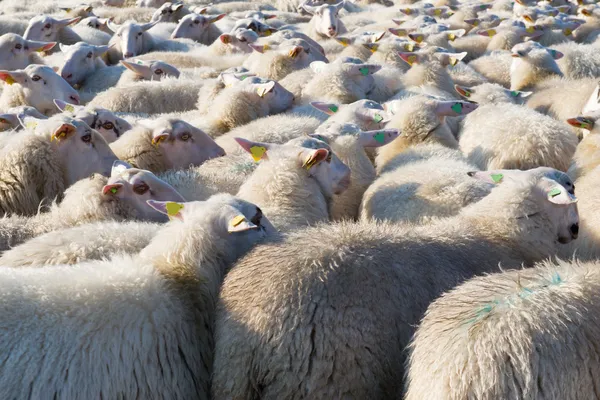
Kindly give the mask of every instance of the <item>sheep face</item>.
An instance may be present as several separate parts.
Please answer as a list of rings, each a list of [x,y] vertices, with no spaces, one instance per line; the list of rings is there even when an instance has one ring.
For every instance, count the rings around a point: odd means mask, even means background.
[[[115,34],[116,38],[112,37],[115,42],[111,41],[110,43],[115,43],[115,49],[120,50],[122,57],[127,58],[133,57],[142,54],[145,48],[145,42],[150,41],[151,37],[145,32],[154,26],[158,22],[151,22],[146,24],[140,25],[133,22],[127,22],[120,26],[116,26],[112,23],[108,21],[108,26]]]
[[[121,61],[121,64],[136,74],[136,75],[144,80],[159,81],[167,77],[179,78],[180,73],[178,69],[171,65],[161,61],[151,61],[137,60],[131,61]]]
[[[258,38],[258,35],[253,31],[246,29],[241,28],[230,34],[223,34],[219,36],[218,41],[215,41],[214,45],[224,45],[229,48],[225,52],[232,53],[248,53],[252,52],[251,44],[255,42]]]
[[[183,3],[176,3],[166,2],[157,9],[152,16],[151,22],[178,22],[180,14],[180,11],[183,7]]]
[[[18,107],[10,108],[4,113],[0,115],[0,132],[3,131],[13,129],[17,130],[21,128],[21,123],[19,119],[26,118],[24,117],[29,116],[40,119],[45,119],[46,117],[34,108],[29,106],[20,106]]]
[[[294,100],[294,95],[277,82],[272,80],[268,80],[256,77],[248,77],[239,83],[245,90],[256,94],[264,101],[268,104],[271,114],[274,114],[282,112],[288,109],[292,104]]]
[[[361,127],[367,130],[382,129],[389,120],[389,119],[382,105],[376,102],[369,100],[363,100],[365,99],[352,103],[346,107],[351,109],[354,114],[361,122]]]
[[[112,35],[112,33],[107,25],[110,18],[100,18],[95,16],[91,16],[83,19],[77,24],[79,25],[86,26],[90,28],[96,29]]]
[[[186,38],[198,41],[202,40],[204,34],[211,24],[223,18],[225,14],[214,16],[208,16],[192,13],[182,18],[171,36],[173,39],[182,38]]]
[[[31,18],[24,34],[24,38],[30,40],[35,40],[49,42],[54,41],[58,41],[58,34],[60,30],[72,24],[79,22],[81,17],[62,19],[56,19],[49,16],[42,15]]]
[[[107,143],[111,143],[118,139],[121,135],[132,128],[131,124],[125,120],[117,116],[111,111],[97,107],[88,107],[69,104],[59,100],[55,100],[55,103],[58,108],[70,117],[81,120],[87,124],[93,129],[97,131],[103,136]]]
[[[206,133],[182,120],[174,119],[163,119],[152,122],[152,143],[158,147],[166,160],[166,164],[169,169],[178,169],[187,168],[191,166],[199,166],[207,160],[225,155],[224,150],[213,141]]]
[[[171,186],[167,183],[161,180],[149,171],[137,169],[122,161],[116,161],[113,165],[110,178],[102,190],[102,196],[110,196],[119,199],[119,201],[127,203],[137,211],[138,219],[148,220],[158,222],[165,222],[168,220],[167,216],[147,206],[147,200],[162,201],[172,201],[179,202],[184,201],[183,197]]]
[[[32,106],[45,115],[49,115],[54,113],[56,109],[53,102],[54,99],[59,99],[68,103],[79,104],[79,94],[69,84],[50,67],[41,65],[30,65],[23,70],[9,71],[0,71],[0,79],[9,84],[16,84],[21,87],[24,100],[27,104]]]
[[[358,125],[349,123],[341,124],[337,123],[333,123],[317,133],[310,136],[323,141],[331,145],[336,142],[345,147],[354,143],[364,148],[374,148],[383,146],[389,143],[398,137],[400,133],[398,129],[381,129],[370,131],[362,131]]]
[[[27,40],[16,34],[12,33],[8,33],[0,36],[0,69],[12,70],[25,68],[29,63],[29,57],[33,51],[47,51],[53,48],[56,43],[51,41],[50,43]]]
[[[343,8],[344,2],[341,2],[334,5],[322,5],[317,7],[305,5],[303,7],[306,11],[313,15],[311,22],[314,26],[316,33],[325,37],[333,37],[337,36],[340,30],[340,21],[338,15],[339,11]]]
[[[537,70],[537,73],[543,71],[547,73],[562,76],[562,73],[555,60],[562,58],[563,54],[555,50],[548,49],[536,42],[529,42],[517,44],[511,50],[513,59],[511,65],[510,71],[511,79],[511,90],[520,90],[535,82],[533,75]]]
[[[235,22],[234,26],[231,32],[235,32],[239,29],[246,29],[251,30],[258,34],[260,37],[269,36],[274,32],[278,30],[256,19],[250,18],[244,18],[246,19],[241,19]]]
[[[61,52],[65,53],[64,62],[61,71],[61,77],[73,86],[81,83],[92,73],[97,69],[97,61],[109,50],[109,46],[98,46],[92,45],[82,42],[70,46],[61,44],[60,45]]]
[[[568,119],[567,122],[572,126],[589,131],[589,133],[593,133],[598,134],[600,131],[600,123],[596,123],[600,118],[600,110],[596,110],[594,111],[588,112],[583,115],[573,118]]]

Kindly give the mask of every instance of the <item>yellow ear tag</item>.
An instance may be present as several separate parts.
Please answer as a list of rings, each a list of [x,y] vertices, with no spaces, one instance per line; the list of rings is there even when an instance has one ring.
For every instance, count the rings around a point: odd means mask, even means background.
[[[308,160],[307,159],[303,165],[303,167],[307,169],[308,170],[317,163],[317,159],[311,155]]]
[[[459,61],[457,58],[451,57],[450,58],[450,64],[451,66],[455,66]]]
[[[151,143],[157,147],[159,146],[160,142],[165,140],[165,136],[160,136],[157,138],[153,138],[151,142]]]
[[[25,124],[25,128],[31,130],[35,130],[38,124],[39,123],[32,121],[30,121]]]
[[[434,15],[438,16],[441,15],[442,11],[441,9],[437,9],[435,10],[434,11]]]
[[[535,32],[535,28],[532,26],[526,28],[526,32],[531,33]]]
[[[568,36],[572,34],[572,30],[568,28],[563,31],[564,35]]]
[[[166,208],[167,214],[169,217],[173,217],[177,215],[184,207],[182,204],[174,202],[167,202],[165,206]]]
[[[231,220],[231,225],[234,227],[236,227],[246,220],[246,219],[243,215],[239,215],[235,217]]]
[[[270,50],[270,46],[265,44],[264,46],[263,44],[263,51]]]
[[[263,32],[263,36],[270,36],[272,32],[270,31],[272,30],[267,30]]]
[[[75,107],[74,109],[73,105],[67,104],[64,109],[66,111],[71,112],[75,112]]]
[[[418,35],[415,39],[415,40],[417,43],[421,43],[423,41],[423,37],[422,35]]]
[[[456,35],[453,33],[452,33],[448,35],[448,40],[453,41],[456,39]]]
[[[371,52],[374,53],[378,50],[379,45],[375,44],[372,44],[369,49],[370,49]]]
[[[342,39],[338,39],[338,42],[344,46],[344,47],[348,46],[348,40],[344,38]]]
[[[9,85],[11,85],[16,82],[15,81],[11,76],[7,76],[5,80],[5,82]]]
[[[268,91],[264,88],[259,88],[258,90],[257,88],[257,93],[261,98],[264,97],[264,96],[267,92]]]
[[[51,142],[55,140],[59,141],[58,140],[63,138],[66,137],[66,131],[62,131],[60,132],[56,134],[56,133],[51,136]]]
[[[412,52],[413,52],[413,51],[415,47],[413,44],[405,44],[404,49],[405,47],[405,51]]]
[[[255,162],[256,162],[260,161],[267,150],[265,147],[261,146],[252,146],[250,149],[250,153]]]
[[[416,55],[413,55],[409,56],[407,60],[408,60],[409,64],[411,64],[411,65],[417,61],[417,57]]]

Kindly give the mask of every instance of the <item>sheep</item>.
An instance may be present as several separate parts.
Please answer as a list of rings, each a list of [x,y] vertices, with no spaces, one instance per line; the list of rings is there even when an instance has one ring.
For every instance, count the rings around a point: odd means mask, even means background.
[[[25,116],[31,116],[40,119],[48,118],[42,114],[33,107],[27,106],[21,106],[19,107],[10,108],[4,113],[0,113],[0,131],[13,130],[20,130],[22,126],[18,118],[22,118]]]
[[[590,132],[579,142],[567,173],[575,180],[586,174],[600,165],[600,135],[598,135],[600,124],[595,124],[600,118],[600,110],[585,114],[585,116],[580,116],[568,119],[567,121],[570,125]]]
[[[88,17],[93,16],[93,6],[85,3],[81,3],[73,6],[63,7],[59,7],[59,9],[65,12],[66,16],[71,17],[79,17],[84,18]]]
[[[79,23],[72,28],[73,32],[79,36],[82,41],[95,45],[107,45],[111,39],[112,33],[107,26],[109,18],[99,18],[95,16],[91,16],[80,20]]]
[[[95,16],[91,16],[82,19],[74,28],[76,29],[81,26],[86,26],[89,28],[95,29],[105,33],[111,36],[113,32],[108,28],[108,21],[112,19],[108,18],[100,18]]]
[[[496,51],[478,58],[468,63],[468,65],[486,78],[489,82],[498,84],[505,87],[510,87],[511,83],[511,67],[513,59],[509,51]]]
[[[206,133],[182,120],[174,118],[161,118],[151,121],[142,121],[111,144],[111,148],[120,159],[128,162],[135,167],[157,173],[163,172],[169,169],[177,169],[186,168],[191,165],[196,166],[211,158],[223,156],[225,152]]]
[[[176,23],[178,22],[187,15],[188,15],[192,12],[182,3],[176,2],[171,2],[167,1],[160,6],[153,14],[149,22],[165,22]]]
[[[283,240],[258,246],[231,269],[222,286],[216,321],[215,336],[216,341],[212,388],[215,399],[253,397],[259,394],[263,398],[384,398],[401,397],[405,346],[427,306],[441,293],[473,275],[497,271],[499,262],[504,268],[528,265],[556,253],[557,240],[566,243],[574,238],[570,228],[578,222],[575,201],[560,184],[550,179],[527,177],[496,186],[490,195],[466,208],[458,216],[424,227],[405,227],[387,224],[345,223],[317,226],[288,234]]]
[[[388,145],[379,149],[375,162],[379,174],[394,169],[394,158],[399,154],[412,146],[422,143],[438,143],[452,149],[458,149],[458,143],[446,121],[446,117],[454,117],[469,114],[478,108],[476,104],[459,101],[443,101],[420,95],[397,102],[395,106],[388,106],[388,110],[392,115],[386,127],[399,129],[401,136]],[[394,109],[398,110],[397,114]]]
[[[171,37],[174,39],[181,38],[189,38],[205,45],[211,45],[223,33],[213,23],[225,17],[225,14],[222,14],[214,16],[208,16],[192,13],[183,17],[179,22]]]
[[[151,201],[149,205],[165,214],[175,215],[174,220],[166,225],[137,256],[118,255],[104,261],[89,262],[71,266],[52,266],[44,268],[2,268],[3,302],[5,306],[5,325],[2,329],[6,355],[20,351],[13,341],[18,337],[21,345],[34,341],[48,343],[62,355],[70,353],[69,357],[61,357],[64,363],[51,362],[48,355],[32,350],[30,356],[20,358],[8,357],[11,361],[3,367],[1,396],[23,396],[24,383],[35,397],[40,393],[50,393],[54,396],[96,396],[208,398],[213,354],[212,328],[219,287],[230,265],[274,231],[272,226],[255,205],[228,195],[219,195],[205,202],[181,203]],[[35,320],[26,315],[21,314],[21,326],[15,325],[17,313],[41,313],[52,318]],[[151,340],[135,340],[125,345],[122,338],[138,335],[148,329]],[[24,360],[37,356],[38,373],[33,376],[26,374],[30,364]],[[77,339],[87,329],[96,334],[87,335],[85,344]],[[102,357],[103,363],[87,363],[87,357]],[[57,313],[48,313],[49,307],[61,307]],[[105,322],[110,309],[110,325]],[[68,370],[68,383],[62,378]],[[123,350],[113,352],[115,346]]]
[[[572,79],[595,78],[600,77],[600,59],[596,54],[597,50],[597,46],[593,44],[586,45],[570,42],[552,46],[552,49],[565,55],[556,62],[565,77]]]
[[[109,110],[97,107],[88,107],[69,104],[59,100],[55,100],[56,106],[64,113],[73,118],[81,120],[98,132],[103,136],[107,143],[111,143],[118,139],[119,137],[132,128],[131,124],[124,119],[119,117]]]
[[[341,20],[338,16],[339,12],[344,5],[344,1],[331,5],[310,6],[305,3],[301,8],[313,16],[309,23],[305,33],[310,37],[318,41],[323,39],[332,38],[336,36],[347,32],[346,28]]]
[[[352,124],[331,124],[325,129],[320,129],[318,133],[310,135],[325,142],[330,145],[332,150],[351,170],[349,187],[340,195],[334,196],[330,210],[331,220],[356,219],[363,194],[369,185],[375,180],[376,172],[374,167],[366,152],[366,148],[377,148],[387,144],[398,137],[399,133],[397,129],[384,129],[369,131],[362,131],[359,126]]]
[[[321,221],[329,221],[329,209],[333,195],[342,193],[350,186],[350,169],[333,154],[328,144],[320,140],[312,138],[299,138],[284,145],[277,145],[250,141],[236,137],[237,142],[249,153],[255,161],[262,160],[248,180],[240,188],[236,196],[254,202],[269,214],[274,226],[280,231],[289,231]]]
[[[67,82],[73,86],[81,85],[89,75],[100,69],[107,67],[102,58],[109,50],[109,46],[97,46],[88,44],[84,42],[80,42],[73,45],[66,45],[60,44],[60,48],[64,56],[64,61],[61,68],[61,75]]]
[[[28,40],[49,41],[65,44],[74,44],[83,40],[68,26],[80,21],[81,17],[62,19],[58,19],[45,15],[39,15],[31,19],[23,35],[24,38]],[[47,51],[58,50],[56,47]]]
[[[481,105],[486,104],[498,104],[502,103],[521,104],[528,100],[524,100],[533,94],[533,92],[521,91],[512,91],[494,83],[484,83],[471,87],[466,87],[458,85],[455,85],[455,89],[460,95],[468,100]]]
[[[125,221],[130,220],[164,222],[168,219],[163,215],[146,207],[146,200],[156,200],[183,201],[181,195],[169,184],[159,179],[150,172],[133,168],[125,162],[117,161],[113,163],[110,179],[96,173],[87,179],[81,180],[65,190],[64,197],[60,203],[53,202],[48,211],[31,216],[4,216],[0,230],[0,251],[5,251],[29,239],[54,231],[102,221]],[[42,238],[36,242],[44,245],[36,250],[35,244],[24,246],[12,253],[13,260],[38,250],[42,254],[47,251],[47,239]],[[67,251],[63,249],[63,256],[69,257]]]
[[[61,115],[46,120],[25,116],[22,121],[28,132],[3,137],[0,146],[2,154],[2,186],[0,212],[5,213],[16,213],[22,215],[32,215],[37,212],[43,201],[51,201],[56,197],[61,197],[65,189],[80,179],[96,172],[107,175],[116,157],[100,134],[90,128],[85,123]]]
[[[546,166],[566,171],[577,146],[578,141],[577,137],[567,124],[536,112],[528,108],[513,104],[506,103],[483,105],[466,117],[461,123],[461,127],[459,145],[461,150],[473,164],[482,169],[529,169],[541,166]]]
[[[49,116],[57,112],[53,102],[54,98],[67,102],[77,104],[79,103],[79,95],[68,83],[51,68],[47,66],[32,64],[21,70],[5,71],[0,71],[0,80],[6,84],[0,96],[0,110],[5,110],[12,107],[26,105],[35,107],[40,113]]]
[[[207,128],[213,137],[224,133],[234,128],[245,124],[255,119],[282,112],[291,106],[293,99],[293,95],[278,83],[271,80],[266,80],[256,77],[248,77],[235,87],[227,88],[221,91],[207,109],[206,115],[209,127]]]
[[[557,77],[562,77],[563,74],[555,61],[563,57],[562,53],[552,49],[548,49],[534,42],[526,42],[514,46],[511,51],[513,59],[510,70],[511,78],[510,90],[526,90],[542,83],[544,79]]]
[[[226,34],[222,34],[218,43],[216,40],[212,45],[206,48],[201,48],[193,49],[188,52],[155,51],[136,57],[136,59],[147,60],[164,60],[170,64],[177,68],[187,68],[212,67],[220,71],[230,68],[240,66],[248,56],[246,49],[250,49],[247,44],[236,40],[232,40],[232,35]],[[222,55],[227,54],[227,56]]]
[[[23,69],[30,64],[43,64],[42,60],[33,52],[42,52],[51,50],[55,46],[56,42],[40,42],[27,40],[16,34],[12,33],[8,33],[0,36],[0,69],[9,70]]]
[[[532,269],[505,271],[472,279],[443,295],[430,305],[410,347],[409,382],[406,399],[421,399],[423,395],[429,397],[455,399],[471,396],[480,399],[507,398],[593,398],[599,381],[600,367],[596,353],[597,343],[597,323],[593,314],[598,301],[597,293],[599,268],[596,260],[588,262],[544,261]]]

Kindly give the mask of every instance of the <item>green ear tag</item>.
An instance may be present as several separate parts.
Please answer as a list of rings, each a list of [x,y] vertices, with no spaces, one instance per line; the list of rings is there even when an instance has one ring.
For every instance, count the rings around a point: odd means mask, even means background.
[[[244,75],[239,78],[241,81],[242,81],[246,79],[247,78],[249,77],[246,75]]]
[[[385,133],[383,132],[377,132],[373,137],[376,141],[380,143],[384,143],[385,139]]]
[[[377,123],[381,123],[379,122],[383,121],[383,117],[379,114],[375,114],[373,118],[373,120]]]
[[[118,190],[117,189],[113,187],[113,188],[110,189],[111,193],[116,194]]]
[[[561,194],[561,190],[557,188],[553,188],[548,194],[550,197],[555,197]]]
[[[501,182],[503,178],[503,174],[491,174],[491,179],[492,179],[494,183],[499,183]]]
[[[329,107],[329,110],[334,113],[336,113],[338,110],[339,109],[337,105],[333,105]]]
[[[519,92],[517,91],[511,91],[510,93],[512,97],[517,97],[519,96]]]
[[[452,110],[458,114],[460,114],[462,112],[463,104],[461,103],[455,103],[451,108]]]
[[[364,68],[360,68],[359,71],[360,71],[362,75],[367,76],[369,73],[369,69],[366,67],[362,67]]]

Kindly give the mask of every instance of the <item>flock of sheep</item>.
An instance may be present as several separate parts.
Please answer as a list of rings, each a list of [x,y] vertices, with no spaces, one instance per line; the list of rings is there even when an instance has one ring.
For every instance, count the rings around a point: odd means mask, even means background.
[[[0,5],[0,189],[0,375],[0,399],[44,398],[171,399],[600,399],[600,265],[600,51],[600,7],[592,0],[431,0],[263,0],[230,2],[141,0],[95,0],[87,4],[50,0],[1,0]]]

